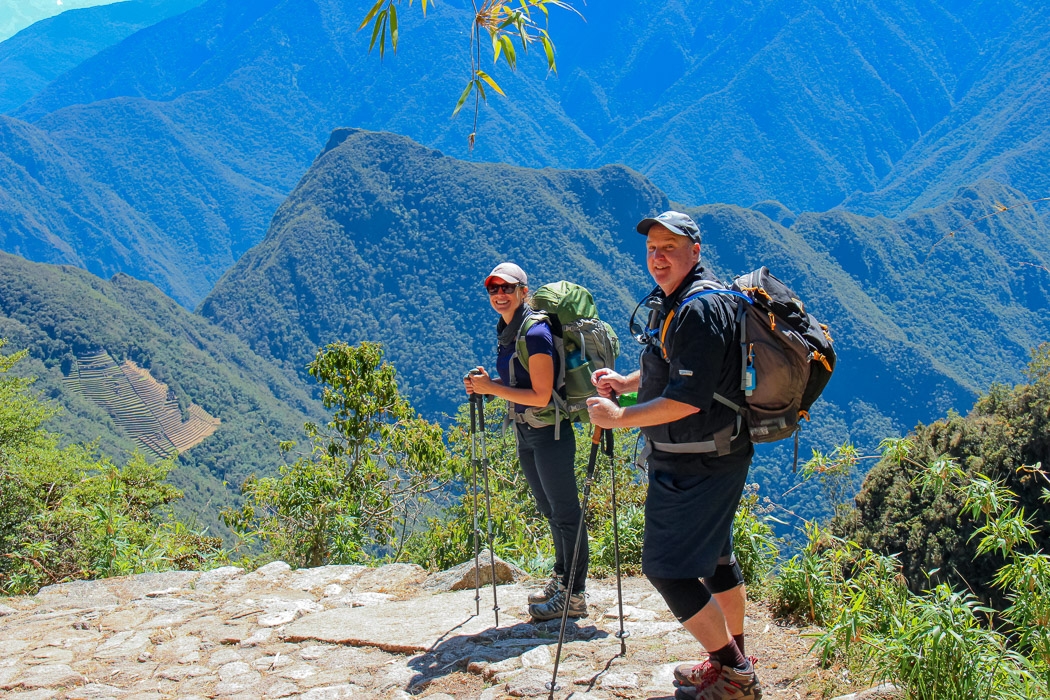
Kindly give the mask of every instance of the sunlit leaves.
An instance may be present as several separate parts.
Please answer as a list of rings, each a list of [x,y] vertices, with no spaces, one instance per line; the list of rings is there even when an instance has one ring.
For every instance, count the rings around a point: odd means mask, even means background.
[[[518,63],[518,47],[527,54],[530,44],[540,43],[549,71],[557,72],[554,43],[548,30],[550,16],[549,7],[556,7],[582,16],[571,4],[558,0],[484,0],[479,6],[475,1],[469,44],[470,78],[458,99],[452,114],[453,118],[461,111],[470,96],[474,97],[473,129],[467,138],[472,148],[476,136],[480,103],[487,100],[486,85],[503,97],[506,92],[480,67],[480,49],[483,31],[487,33],[492,49],[492,61],[495,66],[502,58],[511,70],[516,70]],[[381,59],[385,57],[387,37],[395,53],[399,42],[397,6],[401,0],[377,0],[365,16],[358,29],[362,30],[371,24],[372,29],[369,52],[378,44]],[[421,4],[425,16],[428,0],[422,0]]]

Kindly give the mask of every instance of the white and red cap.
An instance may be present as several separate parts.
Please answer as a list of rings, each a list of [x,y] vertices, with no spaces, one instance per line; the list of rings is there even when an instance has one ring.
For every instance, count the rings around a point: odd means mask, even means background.
[[[504,282],[527,286],[527,275],[518,265],[509,262],[505,262],[496,266],[486,278],[484,282],[486,286],[494,279],[498,279]]]

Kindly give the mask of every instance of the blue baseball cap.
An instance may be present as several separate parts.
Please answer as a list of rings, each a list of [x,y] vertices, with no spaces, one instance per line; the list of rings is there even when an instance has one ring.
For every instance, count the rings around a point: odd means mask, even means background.
[[[643,235],[648,235],[649,230],[654,224],[659,224],[674,234],[685,236],[697,243],[701,242],[700,229],[690,217],[683,213],[671,210],[662,213],[655,217],[646,218],[637,223],[636,230]]]

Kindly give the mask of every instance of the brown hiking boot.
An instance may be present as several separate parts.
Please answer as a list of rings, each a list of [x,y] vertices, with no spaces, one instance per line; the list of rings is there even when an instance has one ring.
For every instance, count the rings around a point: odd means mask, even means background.
[[[568,617],[575,618],[584,617],[588,615],[585,593],[581,592],[567,596],[567,590],[563,588],[557,592],[545,603],[529,605],[529,612],[532,618],[538,621],[543,621],[560,618],[567,603],[568,607]]]
[[[709,666],[708,661],[702,662],[688,662],[677,666],[674,670],[674,678],[677,683],[682,686],[691,686],[696,685],[698,681],[703,675],[705,671]],[[745,658],[752,664],[752,667],[757,666],[758,659],[755,655],[750,655]]]
[[[528,596],[528,602],[530,605],[544,603],[550,600],[559,591],[564,590],[565,586],[560,576],[554,574],[542,589],[531,592]]]
[[[675,693],[676,700],[761,700],[762,696],[761,688],[750,660],[745,670],[722,666],[713,658],[691,667],[687,664],[677,667],[674,672],[676,680],[680,684]]]

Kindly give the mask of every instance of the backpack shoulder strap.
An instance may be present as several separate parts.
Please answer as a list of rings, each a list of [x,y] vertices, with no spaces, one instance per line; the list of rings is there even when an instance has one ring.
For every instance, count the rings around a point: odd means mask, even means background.
[[[527,350],[526,335],[529,330],[539,322],[550,322],[547,312],[538,310],[532,310],[528,316],[524,319],[519,329],[515,339],[515,350],[511,357],[510,366],[510,385],[514,386],[516,383],[514,379],[514,359],[517,358],[519,362],[527,372],[529,368],[528,363],[529,356]]]
[[[751,300],[748,296],[738,291],[725,288],[710,280],[697,280],[687,291],[683,299],[667,314],[662,323],[657,344],[660,348],[663,359],[669,363],[669,358],[666,345],[666,337],[673,318],[685,305],[701,297],[716,294],[720,294],[737,297],[751,304]]]

